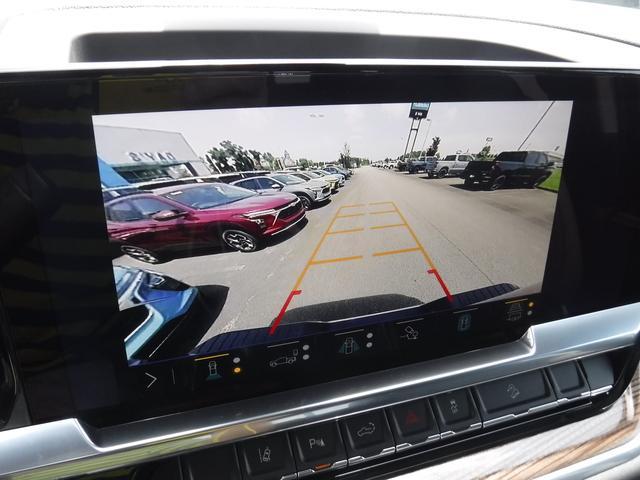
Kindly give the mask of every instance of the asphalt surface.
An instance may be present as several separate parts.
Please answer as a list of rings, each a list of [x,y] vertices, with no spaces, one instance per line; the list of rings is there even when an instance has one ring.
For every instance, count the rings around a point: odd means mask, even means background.
[[[307,212],[308,223],[299,230],[288,232],[265,248],[253,253],[223,252],[178,259],[162,264],[150,266],[128,257],[120,257],[115,263],[163,272],[194,286],[214,285],[228,287],[221,312],[201,341],[226,331],[272,326],[289,297],[291,301],[281,319],[282,324],[308,320],[330,320],[406,307],[443,298],[447,290],[453,294],[500,283],[511,283],[523,288],[540,283],[543,277],[556,199],[556,193],[533,189],[506,189],[493,192],[464,189],[459,178],[427,179],[424,174],[415,175],[363,166],[328,203]]]

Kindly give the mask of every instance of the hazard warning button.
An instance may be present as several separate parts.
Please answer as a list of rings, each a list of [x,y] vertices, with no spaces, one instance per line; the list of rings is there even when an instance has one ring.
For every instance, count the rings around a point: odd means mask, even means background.
[[[407,448],[425,443],[431,441],[438,440],[440,436],[435,418],[428,401],[423,399],[397,405],[389,409],[389,415],[391,422],[392,431],[396,440],[397,449]]]

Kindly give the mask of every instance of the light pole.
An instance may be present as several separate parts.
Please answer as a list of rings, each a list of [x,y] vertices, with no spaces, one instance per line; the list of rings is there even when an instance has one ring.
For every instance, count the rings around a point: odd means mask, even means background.
[[[421,150],[421,155],[424,154],[424,148],[428,139],[429,134],[431,125],[432,123],[431,119],[426,118],[425,121],[428,122],[427,130],[426,133]]]

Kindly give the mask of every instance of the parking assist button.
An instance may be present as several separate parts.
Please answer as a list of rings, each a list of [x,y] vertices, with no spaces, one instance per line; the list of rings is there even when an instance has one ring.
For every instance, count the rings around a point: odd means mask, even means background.
[[[390,454],[395,452],[395,444],[383,409],[348,418],[341,421],[343,436],[346,446],[349,459],[349,466],[382,455]]]
[[[337,422],[328,422],[293,431],[291,434],[296,462],[298,467],[299,474],[315,472],[328,469],[345,467],[347,458],[345,448],[342,440]]]

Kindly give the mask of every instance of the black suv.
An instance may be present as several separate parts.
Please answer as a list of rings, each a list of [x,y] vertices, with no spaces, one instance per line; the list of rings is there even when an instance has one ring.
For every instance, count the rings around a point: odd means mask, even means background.
[[[496,190],[506,185],[518,185],[536,187],[545,181],[553,173],[554,162],[547,153],[536,151],[513,151],[500,153],[493,161],[474,161],[469,163],[461,175],[466,186],[477,184],[484,186],[491,190]]]

